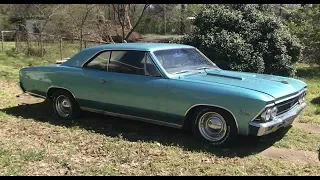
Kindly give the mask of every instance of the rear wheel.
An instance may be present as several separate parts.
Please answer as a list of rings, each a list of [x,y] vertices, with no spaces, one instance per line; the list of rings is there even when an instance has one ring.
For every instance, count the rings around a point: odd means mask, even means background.
[[[234,141],[238,134],[236,125],[232,116],[228,113],[221,110],[218,110],[214,108],[209,107],[207,108],[200,109],[194,113],[192,127],[192,131],[195,136],[201,140],[212,145],[216,147],[228,146]]]
[[[52,98],[52,103],[53,109],[56,115],[61,118],[67,120],[72,120],[77,118],[80,116],[81,110],[79,106],[76,101],[70,93],[64,90],[58,90],[54,92]]]

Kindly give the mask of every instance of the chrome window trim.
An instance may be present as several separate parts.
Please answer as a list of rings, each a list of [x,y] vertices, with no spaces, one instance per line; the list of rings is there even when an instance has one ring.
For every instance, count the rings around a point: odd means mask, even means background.
[[[106,51],[110,51],[110,54],[107,66],[107,71],[103,71],[105,72],[109,72],[109,68],[108,67],[110,63],[110,61],[112,54],[113,51],[139,51],[144,52],[148,55],[151,60],[151,61],[156,68],[159,73],[160,74],[162,78],[167,79],[163,74],[156,65],[154,60],[152,56],[150,55],[150,51],[142,50],[126,49],[103,49],[99,51],[93,55],[86,61],[81,65],[81,68],[85,69],[92,70],[92,69],[85,68],[84,66],[89,63],[98,55]],[[156,77],[154,76],[148,76],[151,77]],[[96,70],[99,71],[101,70]],[[110,73],[112,73],[111,71]],[[123,74],[122,72],[121,74]]]
[[[178,47],[180,48],[173,48],[163,49],[159,49],[153,50],[148,52],[153,55],[150,56],[153,57],[157,59],[156,55],[154,53],[158,51],[166,50],[179,49],[194,49],[198,52],[210,63],[218,69],[221,70],[218,66],[214,63],[205,55],[199,50],[198,49],[194,47],[190,47],[182,48]],[[167,77],[170,77],[179,76],[179,75],[168,73],[164,67],[163,67],[159,61],[157,62],[159,62],[158,65],[159,66],[163,69],[164,70],[162,70],[164,74],[166,74]]]
[[[225,110],[229,112],[233,117],[237,128],[237,132],[239,133],[239,129],[236,117],[234,115],[230,110],[221,106],[209,104],[195,104],[193,105],[187,109],[187,110],[184,115],[186,118],[187,113],[193,108],[197,106],[208,106],[220,108]]]
[[[123,114],[110,112],[106,111],[98,110],[90,108],[84,107],[79,107],[83,110],[92,112],[97,113],[113,116],[118,117],[130,119],[140,121],[154,124],[167,126],[170,127],[182,129],[182,125],[175,124],[173,123],[169,123],[158,120],[151,119],[147,118],[145,118],[134,116]]]
[[[149,58],[151,61],[151,62],[157,70],[161,77],[164,78],[165,78],[160,71],[156,65],[154,61],[154,60],[150,54],[150,52],[146,52],[145,63],[145,73],[146,71],[146,58],[149,57]],[[158,77],[156,76],[149,76],[152,77]],[[145,76],[147,76],[146,73]]]

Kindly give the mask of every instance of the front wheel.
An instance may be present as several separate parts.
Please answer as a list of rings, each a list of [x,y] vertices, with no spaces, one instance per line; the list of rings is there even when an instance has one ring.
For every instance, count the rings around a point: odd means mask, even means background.
[[[77,118],[80,116],[81,110],[76,101],[70,93],[64,90],[57,90],[53,95],[52,106],[53,104],[53,109],[56,115],[61,118],[67,120],[72,120]]]
[[[204,108],[196,111],[193,117],[192,130],[193,134],[198,138],[203,141],[212,145],[215,147],[220,147],[230,145],[234,141],[238,134],[236,125],[232,116],[228,113],[222,110],[217,110],[213,108]]]

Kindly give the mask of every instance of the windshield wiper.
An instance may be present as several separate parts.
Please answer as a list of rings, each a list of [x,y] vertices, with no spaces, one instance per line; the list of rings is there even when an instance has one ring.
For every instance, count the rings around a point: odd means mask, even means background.
[[[174,73],[175,74],[179,74],[189,72],[189,70],[183,70],[179,71]]]

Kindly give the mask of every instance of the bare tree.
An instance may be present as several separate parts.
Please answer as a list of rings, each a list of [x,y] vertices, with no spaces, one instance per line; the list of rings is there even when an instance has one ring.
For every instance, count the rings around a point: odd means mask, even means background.
[[[127,40],[135,29],[139,24],[143,16],[146,9],[148,8],[150,4],[145,4],[139,17],[137,21],[133,27],[132,26],[130,21],[129,12],[129,4],[113,4],[114,11],[117,13],[118,21],[121,27],[122,31],[122,41]],[[131,29],[130,30],[130,31],[126,36],[125,33],[125,28]]]
[[[62,4],[33,4],[33,7],[34,5],[36,11],[35,12],[34,16],[39,19],[43,20],[43,21],[38,27],[40,39],[40,43],[41,55],[42,57],[44,55],[43,40],[43,33],[48,23],[52,18],[52,16],[54,16],[62,6]]]
[[[166,10],[166,4],[163,4],[163,8],[164,22],[164,33],[166,36],[167,29],[166,31],[166,26],[167,20],[166,19],[167,15]]]
[[[73,25],[74,28],[78,34],[80,41],[80,47],[79,45],[80,51],[83,47],[83,40],[85,35],[85,30],[88,25],[90,15],[93,15],[93,11],[96,6],[97,8],[97,5],[89,4],[84,4],[86,5],[80,4],[78,5],[72,5],[69,10],[69,14],[71,18]]]
[[[151,4],[145,4],[142,10],[141,15],[140,15],[138,20],[130,31],[126,36],[124,39],[127,40],[135,29],[139,24],[140,23],[143,16],[146,10],[150,5]]]
[[[125,14],[126,6],[129,4],[113,4],[113,8],[117,15],[119,24],[120,24],[122,31],[122,41],[124,40],[125,34]]]
[[[184,20],[185,16],[184,15],[186,11],[186,4],[181,4],[181,8],[180,17],[181,18],[180,21],[180,33],[183,34],[185,33],[185,27]]]

